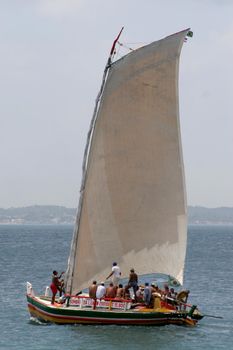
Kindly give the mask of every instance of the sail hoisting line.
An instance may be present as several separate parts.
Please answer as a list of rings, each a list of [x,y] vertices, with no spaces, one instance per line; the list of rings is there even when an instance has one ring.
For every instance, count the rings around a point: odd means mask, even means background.
[[[120,55],[120,50],[121,48],[118,40],[117,45],[118,43],[118,48],[115,48],[115,53],[114,51],[115,58],[116,60],[120,58],[118,57],[122,57]]]
[[[122,43],[121,44],[118,40],[118,43],[120,46],[125,48],[129,50],[130,51],[134,51],[134,49]]]
[[[143,46],[148,45],[148,43],[144,42],[125,43],[121,42],[118,40],[117,44],[119,45],[118,49],[116,53],[116,58],[125,56],[125,53],[120,55],[120,50],[123,49],[127,52],[127,53],[132,52],[142,47]]]
[[[66,273],[66,292],[70,293],[72,287],[73,273],[74,263],[76,255],[76,250],[78,238],[78,234],[82,209],[84,192],[86,180],[87,168],[89,151],[90,149],[92,136],[97,118],[98,111],[99,105],[104,88],[109,69],[111,66],[112,60],[115,53],[115,48],[121,34],[124,28],[122,27],[118,35],[114,41],[112,45],[105,69],[103,74],[101,86],[96,98],[94,110],[89,129],[87,136],[86,144],[84,152],[82,167],[82,179],[80,189],[80,194],[77,214],[75,227],[72,241],[71,246],[71,253],[68,262],[68,267]]]
[[[134,49],[124,44],[119,41],[117,41],[118,47],[117,51],[115,48],[115,50],[116,60],[123,57],[124,55],[125,57],[125,54],[121,54],[120,56],[121,48],[127,49],[125,50],[130,51],[132,51],[130,52],[134,51]]]

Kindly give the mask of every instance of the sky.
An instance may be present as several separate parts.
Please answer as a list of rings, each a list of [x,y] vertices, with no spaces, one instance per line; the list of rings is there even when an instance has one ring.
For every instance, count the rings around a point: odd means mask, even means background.
[[[180,118],[188,204],[210,207],[233,206],[233,14],[233,0],[116,0],[1,0],[0,5],[0,182],[0,207],[4,208],[34,205],[63,205],[69,207],[76,207],[78,203],[82,161],[86,138],[104,68],[112,43],[123,25],[124,29],[120,41],[129,46],[149,43],[181,30],[191,27],[195,35],[185,43],[182,50],[180,64],[179,88]]]

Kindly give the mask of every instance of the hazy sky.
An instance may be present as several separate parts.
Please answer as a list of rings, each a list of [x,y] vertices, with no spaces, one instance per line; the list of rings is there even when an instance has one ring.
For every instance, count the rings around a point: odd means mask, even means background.
[[[209,207],[233,206],[233,19],[233,1],[221,0],[113,0],[1,0],[0,5],[0,99],[0,207],[23,206],[38,204],[52,204],[77,207],[81,174],[81,166],[86,137],[103,71],[113,40],[123,25],[125,28],[121,38],[122,43],[148,43],[191,26],[195,36],[184,44],[181,56],[180,71],[180,115],[188,200],[188,205],[201,205]]]

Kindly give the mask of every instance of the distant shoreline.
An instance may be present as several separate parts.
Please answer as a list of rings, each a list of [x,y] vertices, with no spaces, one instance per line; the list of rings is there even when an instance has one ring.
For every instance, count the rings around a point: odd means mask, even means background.
[[[29,223],[17,224],[10,223],[4,224],[6,223],[0,223],[0,227],[7,226],[16,226],[14,227],[21,226],[42,226],[46,227],[50,226],[52,227],[56,226],[59,227],[64,226],[68,227],[68,226],[73,228],[75,226],[71,224],[54,224],[44,223],[46,224],[41,223],[37,224],[35,223],[31,224]],[[218,224],[212,223],[210,224],[188,224],[188,228],[191,227],[198,227],[202,226],[209,227],[233,227],[233,223],[226,224],[228,223]]]
[[[0,207],[0,225],[74,225],[77,208],[67,208],[62,206],[44,205],[35,205],[33,206],[4,209]],[[188,225],[215,225],[222,226],[224,225],[233,226],[233,208],[227,207],[209,208],[198,206],[188,206]]]
[[[4,223],[0,222],[0,226],[69,226],[74,227],[74,224],[70,223],[35,223]],[[188,223],[188,227],[191,226],[229,226],[233,226],[233,223]]]

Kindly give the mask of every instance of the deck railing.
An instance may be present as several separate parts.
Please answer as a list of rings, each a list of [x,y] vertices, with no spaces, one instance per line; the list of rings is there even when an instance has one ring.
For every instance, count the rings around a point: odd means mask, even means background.
[[[66,295],[66,306],[72,306],[82,308],[91,307],[92,309],[101,308],[106,308],[110,310],[115,309],[127,310],[131,308],[132,300],[127,299],[115,298],[109,298],[105,297],[100,299],[96,298],[96,299],[91,298],[88,296],[82,296]]]

